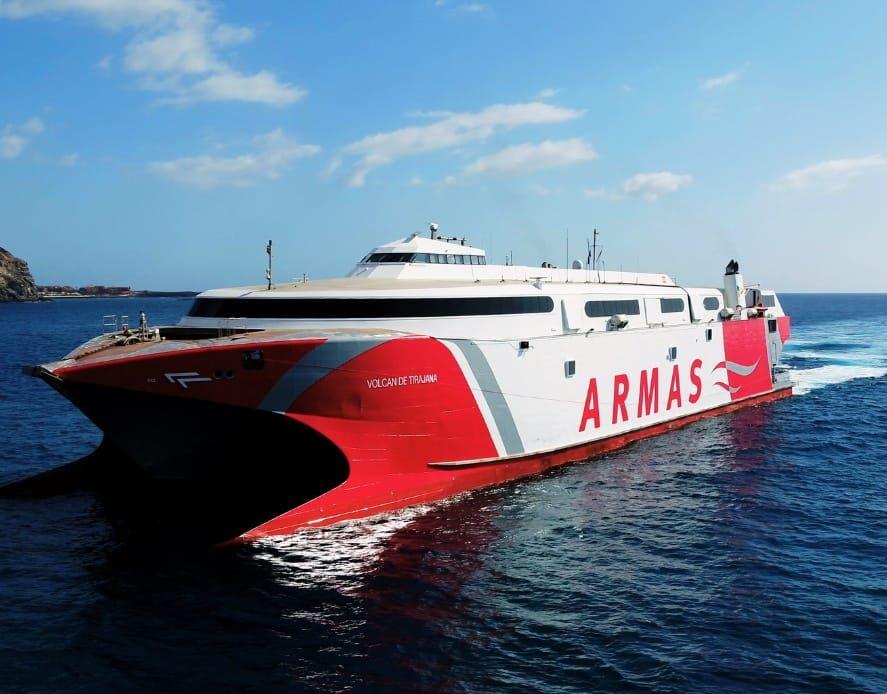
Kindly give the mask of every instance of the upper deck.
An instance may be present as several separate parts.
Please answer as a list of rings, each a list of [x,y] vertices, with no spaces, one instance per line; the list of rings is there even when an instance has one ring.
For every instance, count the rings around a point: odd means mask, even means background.
[[[210,290],[201,294],[179,325],[194,328],[229,330],[232,325],[248,329],[301,328],[309,329],[378,328],[443,337],[476,339],[512,339],[521,336],[603,332],[716,321],[741,314],[732,300],[727,312],[724,290],[712,287],[682,287],[666,274],[597,270],[574,260],[569,270],[544,263],[539,267],[488,264],[485,252],[459,239],[437,238],[434,228],[430,239],[413,235],[373,248],[345,278]],[[771,316],[783,315],[774,293],[755,290]]]

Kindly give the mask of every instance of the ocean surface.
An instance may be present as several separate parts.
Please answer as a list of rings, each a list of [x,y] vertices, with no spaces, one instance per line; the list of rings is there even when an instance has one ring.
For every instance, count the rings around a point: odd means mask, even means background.
[[[597,459],[437,505],[248,546],[218,551],[162,535],[135,538],[110,500],[88,491],[47,498],[0,498],[0,691],[265,691],[278,688],[299,691],[395,690],[572,692],[594,690],[719,691],[886,691],[887,671],[887,294],[877,295],[784,295],[795,333],[784,357],[797,384],[794,398],[701,422]],[[101,315],[146,311],[152,324],[175,322],[189,305],[189,299],[74,299],[30,305],[0,304],[0,484],[88,455],[101,439],[97,430],[49,386],[19,373],[19,366],[53,360],[101,330]]]

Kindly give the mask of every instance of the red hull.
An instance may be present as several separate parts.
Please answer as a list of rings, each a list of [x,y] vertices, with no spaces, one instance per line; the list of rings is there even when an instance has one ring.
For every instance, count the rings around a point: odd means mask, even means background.
[[[471,490],[492,486],[588,458],[705,418],[789,396],[790,386],[773,389],[773,366],[790,328],[787,317],[777,327],[771,320],[725,321],[723,357],[710,347],[705,358],[669,366],[668,388],[647,388],[647,407],[625,408],[629,376],[616,372],[606,423],[636,427],[624,432],[576,445],[570,421],[589,438],[596,434],[588,428],[589,396],[583,413],[575,390],[561,395],[562,408],[553,412],[522,411],[526,428],[559,427],[557,435],[536,438],[535,452],[528,453],[503,387],[480,348],[464,340],[457,346],[426,336],[386,332],[304,336],[270,331],[210,342],[172,340],[86,352],[37,371],[84,410],[114,444],[153,479],[199,483],[248,484],[270,490],[293,487],[300,497],[238,527],[240,541],[289,534],[301,528],[322,526],[440,500]],[[672,405],[705,409],[654,424],[647,418],[669,416]],[[703,378],[710,370],[726,379],[706,386],[716,397],[702,403]],[[594,391],[594,429],[602,425],[599,411],[608,395]],[[520,374],[519,355],[502,367],[502,373]],[[542,367],[560,359],[560,352],[538,363]],[[713,385],[729,392],[730,401]],[[596,373],[587,382],[596,388]]]
[[[467,491],[495,485],[539,473],[564,464],[582,461],[626,446],[634,442],[676,429],[697,421],[788,397],[792,392],[791,385],[761,394],[733,401],[723,406],[592,442],[558,450],[506,459],[449,464],[431,462],[423,473],[390,475],[374,479],[361,479],[361,475],[354,475],[337,488],[295,509],[256,527],[238,537],[238,541],[248,541],[270,536],[289,534],[301,528],[326,526],[348,520],[358,519],[415,505],[436,502]]]

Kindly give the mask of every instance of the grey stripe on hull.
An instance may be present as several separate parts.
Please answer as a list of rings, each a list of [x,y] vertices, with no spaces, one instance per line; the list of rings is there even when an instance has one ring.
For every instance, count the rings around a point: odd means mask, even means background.
[[[453,342],[463,354],[481,389],[500,435],[507,455],[513,455],[523,453],[524,449],[521,439],[509,407],[488,361],[480,349],[475,343],[465,340],[454,340]]]
[[[725,361],[727,370],[743,377],[747,376],[754,372],[757,368],[760,361],[759,359],[750,365],[745,365],[730,361]]]
[[[266,395],[258,409],[281,412],[286,411],[295,400],[311,386],[335,369],[366,351],[383,343],[388,340],[329,340],[317,346],[292,367],[280,378]]]

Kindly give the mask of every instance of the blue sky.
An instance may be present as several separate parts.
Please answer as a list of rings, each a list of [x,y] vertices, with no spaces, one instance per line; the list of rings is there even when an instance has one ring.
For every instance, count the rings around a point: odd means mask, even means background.
[[[440,223],[442,232],[468,237],[498,262],[511,250],[518,263],[564,262],[566,230],[576,257],[593,227],[602,230],[606,267],[668,272],[684,283],[718,284],[727,259],[739,257],[746,278],[782,290],[887,291],[885,226],[887,221],[886,3],[490,2],[415,0],[407,2],[227,3],[192,0],[0,0],[0,163],[1,245],[28,260],[39,283],[113,283],[160,289],[193,289],[262,282],[265,240],[274,238],[277,279],[342,275],[374,245]]]

